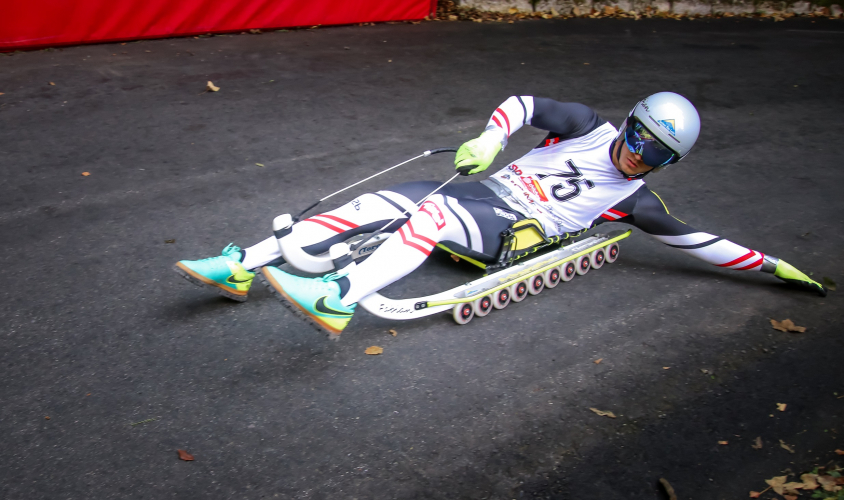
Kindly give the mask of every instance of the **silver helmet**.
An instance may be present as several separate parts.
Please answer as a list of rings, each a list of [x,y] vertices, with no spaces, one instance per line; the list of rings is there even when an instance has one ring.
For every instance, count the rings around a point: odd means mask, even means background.
[[[677,157],[671,163],[678,161],[687,155],[695,143],[700,133],[700,117],[694,105],[687,98],[672,92],[660,92],[649,96],[639,102],[631,111],[624,126],[630,125],[632,121],[638,121],[667,148],[676,153]]]

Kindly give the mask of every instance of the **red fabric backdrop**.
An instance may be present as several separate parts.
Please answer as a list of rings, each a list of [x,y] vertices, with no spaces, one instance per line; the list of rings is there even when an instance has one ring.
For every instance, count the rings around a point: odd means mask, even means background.
[[[420,19],[430,14],[435,7],[437,0],[8,0],[0,10],[0,49],[23,48],[186,35],[259,29]]]

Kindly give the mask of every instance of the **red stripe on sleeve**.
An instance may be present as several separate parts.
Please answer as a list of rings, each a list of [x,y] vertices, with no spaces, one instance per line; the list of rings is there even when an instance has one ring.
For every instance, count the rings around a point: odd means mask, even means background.
[[[506,114],[501,108],[497,108],[495,111],[500,113],[504,119],[507,125],[507,131],[508,137],[510,134],[510,125],[509,120]]]
[[[610,216],[605,213],[602,213],[601,216],[602,217],[606,219],[611,221],[615,221],[616,220],[615,218]]]
[[[494,114],[492,117],[493,122],[494,121],[498,127],[503,129],[504,128],[501,124],[500,122]]]
[[[607,210],[607,211],[620,217],[625,217],[629,215],[620,211],[611,208]]]
[[[760,259],[753,263],[749,265],[739,268],[735,269],[738,270],[746,270],[754,268],[763,264],[764,258],[765,257],[761,257]]]
[[[753,257],[754,256],[756,252],[750,249],[749,253],[741,257],[727,263],[718,265],[720,267],[729,267],[740,263]]]

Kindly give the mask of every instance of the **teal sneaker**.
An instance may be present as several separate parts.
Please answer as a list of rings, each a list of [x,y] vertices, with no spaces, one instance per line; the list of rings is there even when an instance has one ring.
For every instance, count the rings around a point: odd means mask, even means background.
[[[277,298],[297,315],[309,322],[318,329],[327,333],[331,338],[336,339],[348,324],[351,319],[357,304],[342,306],[340,299],[340,286],[334,281],[343,275],[334,272],[321,278],[304,278],[292,275],[272,266],[263,266],[261,270],[262,281]]]
[[[201,286],[205,285],[215,287],[220,294],[228,298],[241,302],[247,300],[247,293],[256,274],[245,269],[240,262],[243,255],[239,247],[229,244],[222,252],[220,256],[194,261],[183,260],[175,263],[174,270],[190,282]]]

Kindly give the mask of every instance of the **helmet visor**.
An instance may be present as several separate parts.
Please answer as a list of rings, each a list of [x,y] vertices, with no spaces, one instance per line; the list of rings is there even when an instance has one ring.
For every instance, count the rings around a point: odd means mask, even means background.
[[[625,142],[630,152],[641,155],[643,162],[647,165],[653,167],[660,167],[675,162],[679,160],[679,155],[665,146],[645,127],[637,120],[633,120],[627,127],[625,131]]]

